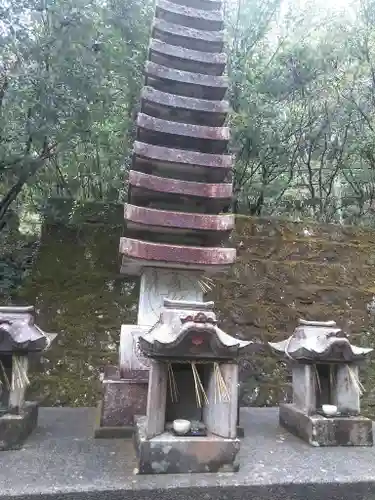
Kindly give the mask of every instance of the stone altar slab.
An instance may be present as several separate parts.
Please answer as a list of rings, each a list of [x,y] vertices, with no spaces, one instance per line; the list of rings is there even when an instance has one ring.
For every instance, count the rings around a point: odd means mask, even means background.
[[[213,435],[206,437],[196,437],[192,438],[183,436],[177,437],[165,432],[148,440],[146,434],[146,416],[135,417],[136,427],[135,437],[139,458],[138,467],[141,474],[164,474],[179,473],[187,471],[194,473],[221,472],[237,472],[239,467],[236,458],[240,448],[240,440],[224,438]]]
[[[25,402],[22,409],[19,413],[6,413],[0,417],[0,433],[2,437],[0,441],[0,451],[16,450],[21,448],[24,442],[34,430],[37,426],[38,414],[38,404],[35,402]]]
[[[95,438],[121,438],[131,438],[134,431],[134,414],[138,413],[144,414],[146,410],[148,383],[148,370],[133,370],[123,374],[120,378],[119,370],[114,367],[108,366],[102,383],[102,398],[98,405],[98,409],[97,424],[94,432]]]
[[[373,446],[372,420],[359,415],[348,417],[342,417],[328,418],[322,415],[308,415],[294,404],[280,404],[279,419],[281,424],[291,432],[305,440],[311,445],[323,447],[330,446]]]
[[[373,500],[375,488],[375,448],[314,448],[278,426],[278,408],[263,408],[241,409],[241,418],[245,427],[246,436],[242,443],[239,455],[240,469],[238,473],[144,476],[132,474],[136,463],[131,441],[122,439],[94,439],[92,430],[96,416],[95,408],[40,408],[38,427],[20,451],[10,451],[0,454],[0,500],[57,500],[122,500],[127,497],[136,500],[219,500],[321,500]]]

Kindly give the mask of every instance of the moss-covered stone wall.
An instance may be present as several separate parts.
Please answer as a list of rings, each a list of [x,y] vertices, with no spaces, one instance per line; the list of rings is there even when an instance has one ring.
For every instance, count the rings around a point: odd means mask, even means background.
[[[39,250],[31,277],[25,283],[18,296],[18,303],[35,303],[38,313],[38,323],[44,330],[59,333],[54,345],[36,366],[30,396],[44,397],[44,405],[93,405],[97,399],[100,370],[108,363],[116,363],[121,323],[135,322],[138,295],[137,284],[134,280],[125,279],[119,275],[120,261],[118,253],[119,239],[123,232],[123,208],[117,205],[94,205],[88,204],[83,207],[73,207],[68,203],[55,204],[47,209],[48,216],[43,225]]]
[[[374,317],[371,313],[373,298],[375,294],[375,232],[369,229],[331,225],[324,226],[306,222],[296,223],[290,221],[243,218],[238,218],[234,240],[238,250],[238,263],[229,273],[218,278],[211,297],[216,301],[224,330],[248,339],[260,339],[265,342],[285,338],[293,331],[299,318],[314,320],[334,319],[351,334],[352,341],[360,345],[375,345]],[[256,404],[272,404],[286,396],[286,374],[283,365],[267,353],[250,361],[244,374],[245,383],[243,398]],[[371,393],[374,377],[370,366],[364,374],[369,392],[365,403],[370,404],[373,399]],[[254,387],[261,387],[253,393]]]
[[[242,218],[237,219],[237,225],[233,240],[238,249],[238,262],[230,272],[217,277],[210,298],[215,300],[221,324],[224,330],[244,338],[265,341],[284,338],[294,330],[298,318],[315,319],[334,319],[348,330],[357,344],[365,345],[374,344],[373,317],[369,312],[375,291],[375,231],[355,227],[321,226],[310,223],[295,223],[288,221]],[[20,303],[35,303],[39,311],[39,323],[45,329],[59,333],[58,341],[36,369],[32,392],[46,397],[45,404],[92,405],[97,397],[99,371],[104,364],[116,362],[120,324],[126,322],[135,322],[138,291],[137,282],[119,277],[118,243],[122,231],[122,208],[117,206],[101,206],[100,210],[94,205],[83,210],[61,208],[45,221],[38,255],[32,275],[20,291],[18,299]],[[242,396],[244,403],[262,405],[276,403],[287,394],[287,372],[282,363],[266,353],[244,362],[242,377],[244,382]],[[375,375],[371,367],[364,373],[369,391],[366,402],[371,404],[371,389]]]

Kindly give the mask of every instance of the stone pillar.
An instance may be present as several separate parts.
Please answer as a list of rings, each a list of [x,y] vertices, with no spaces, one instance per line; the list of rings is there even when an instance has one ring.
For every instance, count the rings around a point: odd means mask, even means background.
[[[314,366],[305,364],[293,364],[292,369],[293,402],[296,407],[308,414],[314,413],[316,409],[316,382],[314,372]]]
[[[349,366],[352,371],[354,376],[358,379],[358,374],[359,370],[357,365],[352,364],[350,365],[346,364],[342,365],[341,364],[337,366],[335,381],[335,403],[338,407],[338,411],[343,414],[347,413],[353,415],[360,415],[360,395],[358,390],[353,383],[349,373]]]
[[[146,437],[149,439],[164,432],[166,411],[166,398],[168,387],[168,374],[167,365],[168,364],[153,360],[151,363],[149,378],[147,405]]]
[[[23,384],[22,387],[15,386],[13,383],[14,381],[14,377],[17,376],[15,372],[14,361],[14,357],[13,355],[12,368],[12,379],[10,382],[12,387],[11,387],[9,395],[9,408],[19,409],[23,407],[25,400],[25,393],[27,386],[26,384]],[[28,356],[18,356],[18,360],[20,365],[20,369],[22,370],[25,375],[27,375],[28,369]]]
[[[143,370],[148,371],[150,363],[148,359],[143,355],[139,348],[138,341],[140,335],[148,332],[149,326],[144,327],[137,325],[122,325],[121,327],[119,353],[119,361],[120,377],[125,378],[129,377],[129,372],[136,370]]]
[[[221,437],[228,438],[236,438],[237,434],[238,398],[238,365],[233,363],[221,363],[219,366],[229,394],[229,402],[220,401],[218,395],[216,379],[214,369],[211,370],[208,377],[207,393],[209,404],[204,407],[203,417],[208,431]]]
[[[168,298],[172,300],[181,300],[197,302],[203,301],[203,293],[198,281],[202,274],[201,272],[179,270],[158,268],[144,268],[141,277],[138,313],[138,325],[146,326],[153,326],[158,320],[163,304],[164,298]]]

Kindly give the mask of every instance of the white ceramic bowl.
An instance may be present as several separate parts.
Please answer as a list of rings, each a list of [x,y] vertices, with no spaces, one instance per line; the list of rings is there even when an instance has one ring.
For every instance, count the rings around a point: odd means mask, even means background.
[[[173,428],[176,433],[182,435],[188,433],[191,427],[191,423],[189,420],[181,419],[177,419],[173,421]]]
[[[323,413],[327,416],[333,416],[337,414],[338,409],[336,405],[332,405],[327,404],[323,405],[322,404],[322,409]]]

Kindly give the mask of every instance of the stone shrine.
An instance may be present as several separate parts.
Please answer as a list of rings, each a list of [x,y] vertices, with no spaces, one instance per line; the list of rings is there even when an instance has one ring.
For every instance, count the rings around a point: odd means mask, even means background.
[[[241,444],[237,436],[238,400],[238,357],[251,351],[254,344],[231,337],[218,328],[212,302],[190,302],[165,299],[159,322],[150,330],[139,337],[140,348],[151,360],[146,416],[136,417],[136,442],[140,474],[235,471],[239,468],[235,460]],[[181,424],[185,427],[179,430]]]
[[[126,235],[120,240],[121,270],[124,275],[140,276],[140,290],[137,325],[123,325],[121,330],[118,367],[108,367],[103,378],[98,427],[95,436],[130,435],[134,429],[134,414],[146,414],[147,385],[150,363],[138,348],[138,339],[158,322],[164,299],[200,302],[212,283],[210,275],[227,268],[235,262],[236,250],[225,246],[234,225],[234,216],[228,213],[232,195],[232,156],[227,153],[230,129],[224,125],[229,108],[225,98],[228,82],[224,75],[226,56],[223,50],[223,17],[220,0],[187,0],[179,1],[157,0],[145,73],[145,85],[141,93],[141,105],[137,120],[137,131],[132,164],[128,180],[128,202],[125,206]]]
[[[359,365],[373,349],[352,346],[347,335],[332,321],[322,322],[300,320],[300,324],[295,330],[292,336],[282,342],[268,343],[275,353],[292,364],[293,404],[280,404],[279,413],[280,424],[293,433],[315,446],[373,446],[372,421],[360,415],[360,398],[362,387],[359,378]]]
[[[38,413],[38,403],[25,401],[25,391],[29,384],[28,371],[29,354],[47,350],[57,334],[48,334],[44,332],[35,324],[34,313],[34,307],[21,307],[9,306],[0,308],[0,450],[18,449],[37,425]]]

